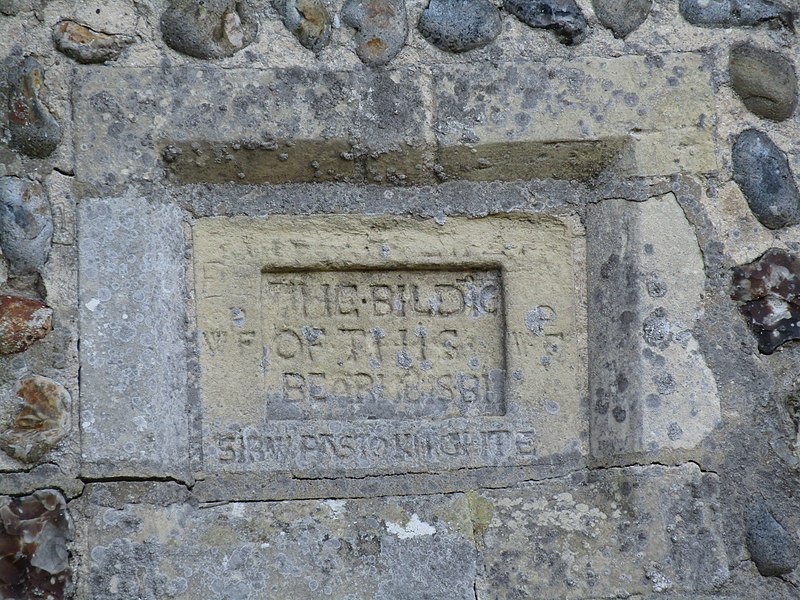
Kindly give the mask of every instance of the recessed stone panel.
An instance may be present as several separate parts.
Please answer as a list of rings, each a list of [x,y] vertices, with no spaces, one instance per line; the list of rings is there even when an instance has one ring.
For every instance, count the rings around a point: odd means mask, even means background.
[[[444,417],[502,415],[504,384],[502,282],[499,270],[418,270],[367,270],[268,272],[262,273],[261,303],[262,330],[267,354],[264,359],[266,419],[329,419]]]
[[[586,419],[578,397],[586,384],[577,328],[582,275],[573,248],[583,248],[570,223],[550,218],[503,218],[428,220],[405,218],[337,216],[287,217],[262,219],[212,218],[197,220],[193,229],[204,468],[206,472],[280,471],[319,473],[438,471],[471,466],[534,464],[556,455],[584,453]]]

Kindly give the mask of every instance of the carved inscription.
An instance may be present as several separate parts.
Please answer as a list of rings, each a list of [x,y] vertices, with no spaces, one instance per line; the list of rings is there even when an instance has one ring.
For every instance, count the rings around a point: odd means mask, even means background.
[[[505,377],[503,284],[500,271],[491,269],[440,270],[425,269],[385,271],[369,270],[278,272],[263,272],[261,290],[265,416],[267,420],[352,419],[486,416],[502,415]]]
[[[576,335],[577,292],[582,290],[583,260],[573,261],[583,242],[572,233],[581,227],[552,218],[516,215],[438,220],[398,216],[319,215],[271,215],[267,218],[219,217],[197,219],[193,228],[200,409],[198,436],[202,441],[203,468],[214,472],[265,474],[289,471],[314,477],[440,472],[455,469],[547,463],[564,453],[582,452],[588,435],[583,424],[581,338]]]
[[[338,434],[317,432],[264,434],[258,428],[245,428],[238,431],[225,432],[217,437],[218,459],[223,462],[246,464],[265,462],[279,464],[300,463],[325,464],[391,461],[391,463],[428,464],[451,462],[455,459],[482,459],[492,461],[501,461],[515,457],[529,458],[536,455],[536,433],[532,430],[514,430],[505,428],[440,431],[348,432]]]

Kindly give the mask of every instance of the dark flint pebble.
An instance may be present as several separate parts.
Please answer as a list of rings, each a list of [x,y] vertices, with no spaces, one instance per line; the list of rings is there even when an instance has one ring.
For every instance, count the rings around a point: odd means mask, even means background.
[[[258,23],[255,10],[250,6],[250,2],[238,2],[234,0],[205,0],[201,2],[194,0],[173,0],[161,17],[161,26],[162,36],[167,45],[179,52],[193,57],[205,59],[230,57],[253,42],[258,32]]]
[[[33,274],[45,264],[50,251],[53,229],[52,217],[49,203],[43,187],[39,183],[14,177],[0,178],[0,248],[8,261],[12,274]]]
[[[61,141],[62,133],[60,125],[44,103],[42,97],[44,93],[44,69],[34,58],[27,57],[9,69],[8,76],[8,125],[11,139],[9,145],[13,148],[31,157],[38,158],[45,158],[51,154]]]
[[[404,0],[347,0],[342,9],[342,22],[355,29],[356,53],[362,62],[370,66],[380,66],[388,64],[403,48],[408,32],[407,16]]]
[[[524,23],[533,28],[543,28],[554,31],[561,42],[567,45],[575,45],[581,43],[586,37],[588,25],[583,13],[574,0],[504,0],[504,9],[512,14]]]
[[[755,26],[764,23],[771,23],[778,24],[793,30],[796,13],[786,5],[772,0],[680,0],[679,7],[680,14],[690,23],[698,26],[721,27]]]
[[[787,532],[765,507],[759,505],[752,508],[748,514],[747,535],[747,546],[752,559],[761,575],[766,576],[775,576],[784,575],[793,571],[800,561],[800,550],[795,539],[791,536]]]
[[[760,117],[778,121],[785,120],[793,114],[797,104],[797,87],[798,81],[794,67],[790,60],[779,53],[760,48],[748,43],[743,43],[733,47],[730,54],[729,68],[732,87],[748,109]]]
[[[417,27],[425,39],[438,48],[457,53],[467,51],[485,46],[494,40],[500,33],[502,24],[499,12],[495,6],[487,0],[430,0],[428,7],[423,11]]]
[[[615,37],[624,38],[638,28],[646,19],[652,7],[652,0],[593,0],[592,4],[596,15],[601,24],[612,31]]]
[[[328,45],[330,41],[332,26],[331,16],[321,0],[272,0],[272,5],[279,14],[285,26],[297,38],[301,45],[317,54]]]
[[[764,133],[753,129],[749,129],[741,133],[734,143],[732,153],[733,175],[734,179],[741,189],[752,212],[763,225],[771,229],[776,229],[800,223],[800,195],[792,174],[786,154]]]

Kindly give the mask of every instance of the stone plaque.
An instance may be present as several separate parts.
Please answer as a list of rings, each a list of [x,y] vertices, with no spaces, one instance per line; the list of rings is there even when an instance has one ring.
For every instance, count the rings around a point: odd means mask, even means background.
[[[331,419],[443,417],[501,415],[504,383],[502,285],[500,271],[425,270],[266,272],[262,274],[262,335],[266,338],[265,377],[266,419]]]
[[[534,463],[556,454],[584,452],[586,420],[579,402],[580,391],[586,388],[584,361],[577,333],[582,282],[574,252],[583,247],[570,224],[553,219],[502,218],[430,220],[390,217],[284,216],[266,218],[205,218],[194,223],[195,267],[204,468],[213,471],[283,471],[320,473],[391,472]]]

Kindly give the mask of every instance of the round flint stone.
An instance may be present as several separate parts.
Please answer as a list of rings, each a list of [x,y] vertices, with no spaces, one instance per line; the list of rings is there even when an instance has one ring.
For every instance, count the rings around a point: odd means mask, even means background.
[[[161,17],[161,26],[162,36],[167,45],[177,51],[187,55],[202,59],[230,57],[254,41],[258,31],[258,22],[255,10],[250,6],[250,2],[237,2],[233,0],[205,0],[201,2],[194,0],[173,0]]]
[[[587,21],[580,8],[574,0],[504,0],[504,6],[505,10],[517,17],[520,21],[533,28],[541,28],[553,30],[560,42],[566,45],[577,45],[586,38],[588,26]]]
[[[50,251],[53,229],[53,224],[49,202],[41,184],[29,180],[12,177],[0,178],[0,248],[8,261],[12,274],[33,274],[45,264]]]
[[[792,116],[797,104],[797,76],[791,61],[779,53],[760,48],[744,42],[731,49],[729,67],[732,87],[750,111],[761,117],[777,121],[782,121]]]
[[[766,134],[752,128],[741,133],[735,141],[732,152],[733,176],[743,193],[752,212],[763,225],[771,229],[776,229],[800,223],[800,196],[790,168],[786,154],[778,148]]]
[[[82,64],[90,64],[101,63],[117,59],[126,48],[135,42],[135,37],[128,35],[96,31],[87,25],[69,19],[65,19],[56,24],[53,29],[53,39],[57,49],[65,55]]]
[[[0,355],[6,355],[23,352],[35,342],[45,337],[52,328],[52,309],[37,300],[17,296],[3,295],[0,299]]]
[[[428,7],[423,11],[417,27],[425,39],[438,48],[458,53],[486,46],[498,36],[501,30],[501,20],[499,12],[495,6],[487,0],[430,0]]]
[[[404,0],[346,0],[341,10],[342,22],[356,30],[356,53],[362,62],[370,66],[382,66],[387,64],[403,49],[408,33],[408,22]]]
[[[652,0],[593,0],[592,4],[596,15],[601,24],[612,31],[615,37],[624,38],[638,28],[646,19],[652,7]]]
[[[17,382],[16,396],[19,400],[16,413],[7,421],[5,430],[0,430],[0,446],[8,455],[21,461],[30,463],[37,462],[67,435],[69,423],[69,407],[71,403],[70,394],[61,384],[49,378],[38,375],[31,375]]]
[[[332,22],[330,14],[321,0],[272,0],[272,5],[279,14],[285,26],[297,38],[301,45],[315,53],[318,53],[327,46],[330,40],[332,29]]]
[[[690,23],[694,25],[710,27],[729,27],[756,26],[763,23],[776,24],[792,29],[795,16],[793,10],[778,0],[680,0],[679,5],[680,14]]]

